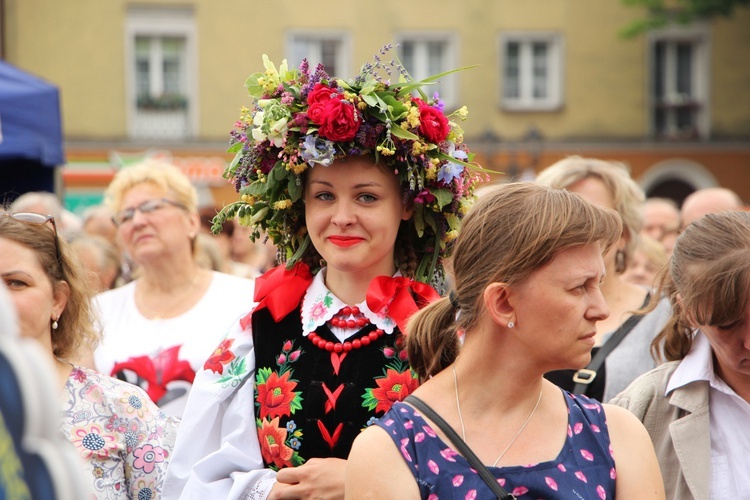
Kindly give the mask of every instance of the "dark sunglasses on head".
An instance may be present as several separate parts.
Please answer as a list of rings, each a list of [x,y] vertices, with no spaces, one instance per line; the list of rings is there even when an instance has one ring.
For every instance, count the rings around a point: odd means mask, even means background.
[[[3,216],[9,217],[17,221],[34,225],[45,225],[49,222],[51,225],[54,235],[56,254],[58,262],[60,261],[60,250],[57,229],[55,220],[53,216],[30,212],[18,212],[14,213],[6,212],[2,212]]]
[[[186,206],[179,202],[165,198],[159,198],[145,201],[134,207],[127,208],[119,211],[113,215],[112,220],[116,226],[120,226],[126,223],[131,222],[137,210],[144,214],[149,214],[161,209],[168,205],[180,208],[186,210]]]

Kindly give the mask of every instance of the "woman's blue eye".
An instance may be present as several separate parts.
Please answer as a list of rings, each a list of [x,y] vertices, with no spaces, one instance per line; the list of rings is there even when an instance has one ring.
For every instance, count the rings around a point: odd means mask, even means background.
[[[330,193],[325,192],[314,195],[316,196],[314,197],[323,201],[329,201],[333,200],[333,195]]]
[[[369,194],[364,194],[360,196],[360,200],[366,203],[371,203],[377,200],[378,199],[374,196]]]

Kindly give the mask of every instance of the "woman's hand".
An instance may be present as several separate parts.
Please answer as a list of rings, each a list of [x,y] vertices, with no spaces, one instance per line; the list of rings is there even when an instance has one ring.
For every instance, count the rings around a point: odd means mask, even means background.
[[[313,458],[301,466],[286,468],[279,471],[276,476],[277,482],[267,500],[304,499],[327,500],[331,499],[344,500],[344,488],[346,460],[331,458]]]

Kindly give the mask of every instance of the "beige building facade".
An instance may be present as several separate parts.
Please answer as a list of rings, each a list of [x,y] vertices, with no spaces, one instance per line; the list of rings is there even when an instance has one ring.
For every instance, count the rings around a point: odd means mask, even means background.
[[[295,65],[304,57],[327,65],[336,76],[352,76],[387,43],[401,44],[393,50],[416,79],[462,65],[475,67],[444,78],[436,87],[448,107],[468,105],[470,116],[464,127],[467,141],[484,165],[507,174],[498,178],[526,176],[570,153],[625,161],[649,193],[672,196],[679,200],[692,189],[713,185],[729,186],[750,202],[750,8],[738,9],[732,17],[667,28],[628,40],[618,35],[626,25],[644,13],[617,0],[552,0],[382,1],[375,4],[352,0],[307,2],[288,0],[262,3],[249,0],[83,0],[56,2],[49,0],[2,0],[2,53],[6,61],[60,86],[68,163],[62,168],[66,200],[75,208],[95,202],[116,168],[149,154],[169,155],[221,204],[234,196],[220,177],[229,132],[241,106],[249,103],[243,84],[249,74],[262,69],[262,53],[278,63],[285,58]]]

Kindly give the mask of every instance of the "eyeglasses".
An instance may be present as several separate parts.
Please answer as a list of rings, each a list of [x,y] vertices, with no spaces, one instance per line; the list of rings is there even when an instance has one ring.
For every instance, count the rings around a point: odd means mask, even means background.
[[[49,222],[53,230],[57,261],[60,262],[60,247],[56,224],[53,216],[30,212],[15,212],[17,213],[2,212],[3,216],[9,217],[17,221],[38,226],[45,225]]]
[[[143,214],[150,214],[163,208],[168,205],[187,210],[187,207],[182,203],[165,198],[159,198],[145,201],[135,207],[127,208],[116,213],[112,216],[112,220],[116,226],[120,226],[126,223],[131,222],[135,215],[136,211],[140,211]]]

